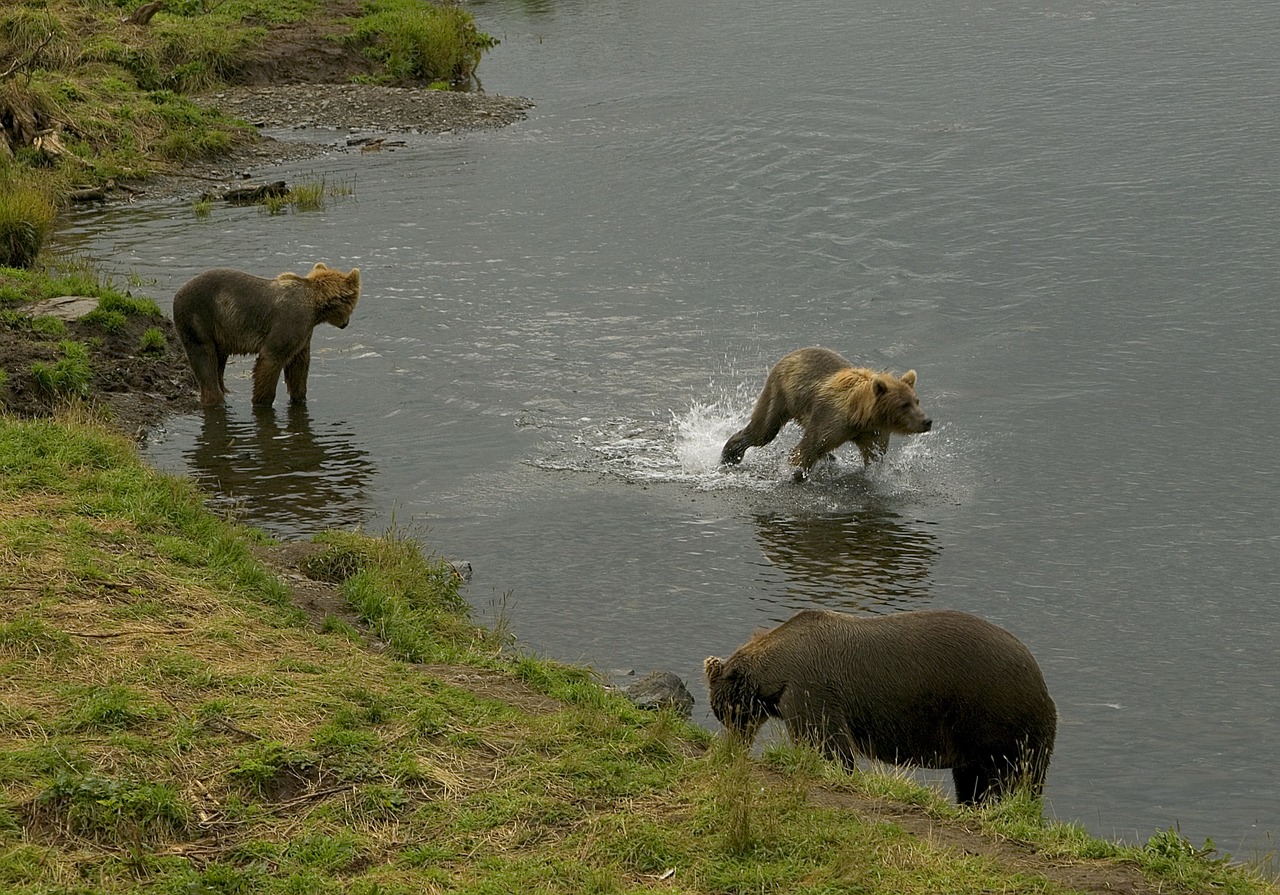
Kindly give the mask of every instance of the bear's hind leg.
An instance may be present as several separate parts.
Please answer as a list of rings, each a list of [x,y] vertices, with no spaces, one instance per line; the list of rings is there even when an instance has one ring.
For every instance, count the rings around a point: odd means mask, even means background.
[[[216,350],[211,344],[191,344],[186,346],[189,360],[201,394],[201,404],[207,406],[213,406],[223,403],[223,392],[219,385],[221,379]]]
[[[217,360],[218,386],[220,391],[223,395],[230,394],[225,383],[225,370],[229,355],[221,349],[217,349]]]
[[[951,770],[956,793],[957,802],[962,805],[978,805],[984,803],[992,795],[993,783],[998,791],[998,786],[986,770],[976,765],[957,765]]]
[[[958,803],[968,805],[982,805],[1000,800],[1014,788],[1020,778],[1015,768],[997,758],[993,758],[991,763],[982,763],[971,765],[957,765],[952,771]]]
[[[766,388],[757,401],[748,425],[731,436],[726,442],[722,451],[720,464],[733,465],[740,463],[747,449],[766,445],[773,441],[790,417],[786,409],[785,401],[775,398],[768,383]]]

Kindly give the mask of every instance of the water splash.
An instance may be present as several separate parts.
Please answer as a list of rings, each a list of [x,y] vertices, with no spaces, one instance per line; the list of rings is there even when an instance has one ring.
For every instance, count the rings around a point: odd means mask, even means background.
[[[746,384],[709,401],[694,401],[682,412],[671,411],[668,421],[656,417],[644,420],[621,416],[600,420],[577,420],[550,428],[565,430],[569,440],[560,440],[558,454],[542,457],[533,464],[545,470],[599,473],[637,484],[672,483],[690,485],[700,491],[736,491],[750,493],[792,493],[794,482],[789,456],[801,433],[800,426],[789,424],[772,444],[752,449],[741,464],[726,468],[719,463],[724,442],[748,420],[755,398],[755,383]],[[850,499],[861,505],[944,499],[952,503],[971,490],[961,442],[944,424],[926,436],[894,438],[888,457],[865,469],[855,448],[847,445],[816,467],[803,487],[801,502],[834,508],[848,505]]]

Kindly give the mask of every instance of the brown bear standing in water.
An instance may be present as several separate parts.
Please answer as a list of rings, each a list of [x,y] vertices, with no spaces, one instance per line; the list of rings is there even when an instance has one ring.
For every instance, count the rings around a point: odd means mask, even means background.
[[[345,329],[360,296],[360,275],[357,267],[345,274],[318,262],[306,276],[285,272],[270,280],[227,268],[202,272],[182,286],[174,296],[173,319],[200,388],[203,405],[221,405],[227,391],[224,376],[227,359],[232,354],[258,354],[253,373],[253,404],[271,405],[282,370],[292,403],[305,403],[310,357],[310,342],[314,326],[324,322]]]
[[[1001,798],[1017,785],[1028,785],[1036,795],[1042,790],[1056,733],[1056,709],[1034,657],[1011,633],[970,614],[944,610],[908,611],[885,617],[859,618],[831,611],[803,610],[775,629],[756,635],[728,659],[706,658],[704,665],[712,711],[733,736],[749,744],[769,717],[782,719],[794,740],[811,743],[852,769],[857,755],[886,762],[932,768],[951,768],[958,801],[967,805]]]
[[[809,472],[815,463],[847,441],[855,442],[866,465],[887,452],[890,434],[916,434],[930,431],[933,422],[923,414],[914,390],[918,375],[911,369],[900,377],[854,366],[833,350],[809,346],[786,355],[771,369],[747,426],[728,438],[721,455],[721,464],[739,464],[748,448],[769,444],[789,420],[796,420],[805,431],[791,458],[799,479]]]

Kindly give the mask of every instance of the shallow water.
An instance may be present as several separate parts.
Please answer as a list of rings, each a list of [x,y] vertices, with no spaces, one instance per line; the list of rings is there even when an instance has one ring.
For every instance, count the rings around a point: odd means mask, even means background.
[[[145,281],[162,306],[186,277],[224,263],[264,274],[325,262],[362,268],[366,293],[348,330],[318,329],[306,411],[251,412],[247,361],[228,370],[232,404],[225,414],[177,418],[146,447],[155,464],[204,476],[252,522],[290,537],[328,526],[413,527],[442,554],[474,564],[469,595],[481,619],[503,607],[528,650],[613,670],[669,668],[688,681],[709,726],[700,662],[808,605],[877,614],[926,606],[966,609],[1013,630],[1039,658],[1062,718],[1048,786],[1052,812],[1101,834],[1140,839],[1172,825],[1248,860],[1269,852],[1280,823],[1278,648],[1280,601],[1276,274],[1280,128],[1275,114],[1280,12],[1275,4],[1061,0],[1049,4],[913,2],[886,7],[826,0],[798,15],[775,4],[493,0],[471,8],[501,43],[481,66],[486,90],[534,98],[531,120],[496,133],[417,138],[395,153],[335,156],[285,170],[352,185],[323,212],[270,217],[255,209],[219,209],[206,221],[179,202],[90,214],[62,235],[67,246]],[[787,350],[823,343],[868,366],[916,370],[932,434],[896,440],[883,466],[865,473],[850,450],[801,486],[785,474],[794,428],[729,472],[715,468],[722,440],[744,422],[769,366]]]

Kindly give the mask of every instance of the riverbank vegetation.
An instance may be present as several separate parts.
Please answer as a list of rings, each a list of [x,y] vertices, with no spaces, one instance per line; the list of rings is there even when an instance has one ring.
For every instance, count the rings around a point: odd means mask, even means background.
[[[984,811],[961,809],[899,775],[844,772],[799,749],[774,749],[760,762],[669,713],[645,713],[603,688],[589,672],[513,651],[500,622],[487,629],[470,621],[455,569],[403,533],[330,532],[307,544],[280,545],[208,512],[195,486],[142,465],[131,442],[74,409],[54,419],[0,421],[0,753],[0,888],[13,893],[328,893],[519,892],[1054,893],[1087,891],[1275,893],[1256,873],[1229,865],[1167,830],[1140,847],[1096,840],[1076,826],[1044,821],[1038,801],[1018,799]]]
[[[172,323],[151,298],[133,295],[130,287],[108,281],[72,259],[64,259],[33,269],[0,268],[0,412],[23,418],[48,416],[70,399],[91,400],[102,414],[112,414],[122,431],[136,431],[170,413],[193,409],[196,405],[194,382]],[[74,315],[38,302],[66,296],[83,307]]]
[[[478,28],[470,14],[456,4],[393,0],[122,0],[17,0],[0,8],[0,266],[29,266],[52,228],[57,208],[77,192],[179,170],[195,161],[220,157],[257,137],[252,127],[192,98],[222,84],[358,77],[376,83],[409,83],[448,87],[466,84],[474,75],[482,54],[497,42]]]

